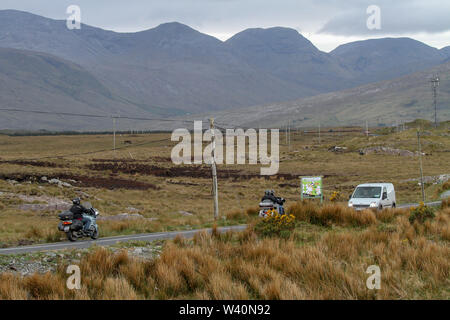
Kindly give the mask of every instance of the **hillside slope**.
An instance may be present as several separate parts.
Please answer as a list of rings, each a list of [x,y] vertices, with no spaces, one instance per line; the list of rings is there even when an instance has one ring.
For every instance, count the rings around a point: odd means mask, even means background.
[[[114,95],[107,88],[85,69],[71,62],[47,54],[24,50],[0,48],[0,108],[32,110],[44,110],[48,111],[110,115],[114,113],[138,114],[143,115],[145,111],[136,106],[123,102],[121,98]],[[1,112],[0,127],[4,129],[38,129],[42,128],[51,129],[83,130],[90,127],[92,129],[102,127],[102,123],[109,128],[111,120],[102,121],[83,118],[62,118],[50,115],[41,115],[21,113]]]
[[[371,126],[384,124],[389,125],[410,121],[418,118],[434,120],[434,111],[431,86],[429,80],[433,74],[439,73],[441,82],[438,91],[438,121],[450,120],[450,62],[426,70],[391,80],[374,83],[346,90],[323,94],[290,102],[252,107],[238,110],[216,113],[217,122],[252,127],[284,127],[289,119],[294,127],[318,126],[319,122],[324,126],[355,125],[365,125],[366,119]]]
[[[444,62],[446,55],[444,52],[413,39],[407,38],[385,38],[381,39],[373,39],[348,43],[338,47],[329,53],[355,74],[355,81],[360,84],[390,79],[425,69]]]

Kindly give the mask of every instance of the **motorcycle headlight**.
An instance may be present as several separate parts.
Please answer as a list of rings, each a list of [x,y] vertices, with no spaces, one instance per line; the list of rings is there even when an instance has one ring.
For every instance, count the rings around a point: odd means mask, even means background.
[[[376,202],[372,202],[371,204],[370,202],[370,207],[377,207],[377,206]]]

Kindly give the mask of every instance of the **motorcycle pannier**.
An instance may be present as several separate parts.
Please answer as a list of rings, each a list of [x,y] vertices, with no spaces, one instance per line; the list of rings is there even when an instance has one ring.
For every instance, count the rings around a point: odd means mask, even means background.
[[[58,215],[60,220],[72,220],[73,218],[73,213],[70,211],[65,211],[63,212]]]
[[[79,220],[73,220],[73,222],[71,226],[71,230],[76,231],[78,231],[82,229],[83,227],[83,223]]]

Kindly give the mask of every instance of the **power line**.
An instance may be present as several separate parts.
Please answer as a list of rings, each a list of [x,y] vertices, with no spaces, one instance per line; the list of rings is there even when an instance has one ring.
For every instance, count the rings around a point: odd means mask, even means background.
[[[78,113],[58,112],[54,112],[38,110],[28,110],[20,109],[4,108],[0,108],[0,111],[11,112],[33,113],[36,114],[45,114],[65,116],[85,117],[92,118],[125,119],[130,120],[153,121],[181,122],[187,123],[191,123],[193,120],[178,119],[168,118],[156,118],[134,117],[127,116],[107,115],[83,114]]]
[[[165,118],[158,118],[136,117],[131,116],[111,115],[85,114],[79,113],[61,112],[57,112],[37,110],[29,110],[13,108],[0,108],[0,111],[9,112],[31,113],[36,114],[43,114],[63,116],[83,117],[92,118],[115,119],[137,120],[140,121],[151,121],[172,122],[176,122],[187,123],[191,124],[194,120],[194,119],[189,120],[185,119]],[[216,127],[224,130],[229,129],[234,129],[238,128],[236,125],[220,123],[215,123]]]

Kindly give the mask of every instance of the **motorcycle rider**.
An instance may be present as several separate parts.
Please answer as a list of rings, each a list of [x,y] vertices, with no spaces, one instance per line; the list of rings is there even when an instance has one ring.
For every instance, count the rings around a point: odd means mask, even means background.
[[[73,219],[82,221],[84,227],[84,231],[90,230],[89,229],[91,221],[88,217],[83,216],[83,214],[90,214],[90,210],[81,205],[81,201],[78,197],[72,200],[73,204],[69,211],[73,213]]]
[[[285,199],[281,197],[276,197],[274,191],[275,190],[267,190],[266,189],[265,194],[261,200],[262,203],[265,200],[269,200],[273,202],[275,205],[275,203],[279,205],[279,212],[281,214],[285,214],[283,204],[285,203]]]
[[[273,202],[273,203],[277,203],[277,197],[275,197],[273,190],[266,190],[264,195],[262,199],[261,200],[262,203],[264,200],[269,200]]]

